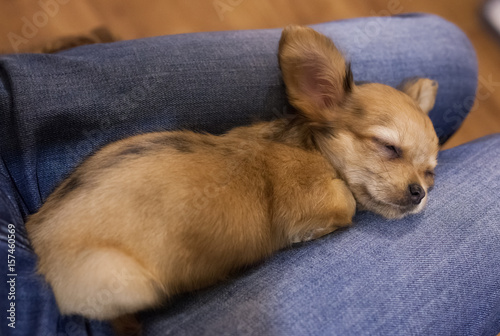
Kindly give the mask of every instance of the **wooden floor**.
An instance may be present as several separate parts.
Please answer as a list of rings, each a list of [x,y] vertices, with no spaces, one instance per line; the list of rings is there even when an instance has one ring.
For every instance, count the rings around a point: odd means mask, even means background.
[[[482,1],[476,0],[419,0],[373,0],[369,1],[353,0],[160,0],[141,1],[137,0],[37,0],[0,0],[0,52],[7,52],[35,50],[46,42],[62,36],[84,34],[99,26],[105,26],[122,39],[131,39],[152,36],[203,31],[266,28],[279,28],[291,23],[306,24],[364,16],[397,14],[407,12],[427,12],[437,14],[455,23],[468,35],[477,51],[480,68],[480,77],[484,81],[500,82],[500,41],[487,29],[480,16]],[[444,147],[449,148],[487,134],[500,132],[500,95],[497,89],[488,95],[483,93],[460,130]]]

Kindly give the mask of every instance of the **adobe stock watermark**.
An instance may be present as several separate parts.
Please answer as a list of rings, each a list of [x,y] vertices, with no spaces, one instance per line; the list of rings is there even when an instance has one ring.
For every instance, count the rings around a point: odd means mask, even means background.
[[[110,113],[98,120],[98,124],[96,128],[92,129],[83,129],[80,133],[84,135],[75,146],[66,145],[65,150],[71,156],[73,161],[80,162],[82,158],[97,148],[101,147],[113,129],[113,126],[117,123],[124,122],[128,119],[133,117],[133,114],[137,112],[138,107],[150,98],[151,94],[158,91],[156,86],[151,80],[145,80],[141,83],[139,83],[128,91],[123,93],[117,94],[107,109],[109,109]]]
[[[85,323],[73,320],[73,316],[68,316],[60,319],[57,328],[57,334],[54,333],[54,330],[48,329],[43,330],[39,330],[37,333],[38,336],[88,336],[87,329]]]
[[[216,198],[225,192],[226,188],[229,188],[232,181],[240,177],[241,168],[249,162],[253,162],[259,154],[266,150],[266,145],[246,139],[242,139],[234,148],[232,153],[236,159],[229,162],[227,170],[225,169],[226,174],[221,174],[217,173],[212,176],[212,180],[204,184],[202,188],[195,188],[192,197],[192,202],[193,208],[182,212],[187,216],[186,219],[190,219],[188,213],[195,211],[202,211],[211,205],[211,200]],[[283,119],[290,120],[296,117],[296,113],[287,104],[280,109],[274,106],[271,110],[271,120]],[[265,127],[256,130],[255,137],[259,138],[266,135],[270,131]]]
[[[495,82],[491,73],[486,76],[480,75],[478,77],[478,86],[475,95],[471,95],[467,96],[462,100],[455,103],[443,113],[443,120],[450,125],[448,125],[447,129],[457,130],[469,112],[476,111],[482,103],[491,97],[498,87],[500,87],[500,82]],[[437,128],[436,131],[438,137],[442,137],[446,131],[441,128]]]
[[[107,288],[102,288],[86,298],[86,301],[80,304],[79,309],[83,314],[94,316],[101,314],[103,310],[109,309],[109,306],[115,305],[114,301],[119,293],[126,295],[125,291],[129,288],[131,282],[140,279],[138,275],[131,273],[127,268],[123,268],[119,271],[113,269],[111,280]]]
[[[404,12],[404,7],[401,0],[389,0],[386,5],[385,9],[377,11],[373,10],[370,11],[370,17],[366,19],[365,23],[360,27],[354,27],[351,35],[354,40],[354,43],[352,43],[352,47],[360,50],[364,48],[369,44],[371,40],[375,38],[382,32],[384,28],[385,22],[383,21],[385,17],[401,14]],[[407,0],[411,2],[413,0]]]
[[[109,309],[109,306],[113,304],[113,300],[118,295],[127,295],[126,291],[129,287],[130,283],[138,279],[138,276],[131,273],[125,267],[120,270],[112,270],[109,282],[108,287],[100,288],[91,295],[86,298],[84,302],[81,302],[78,309],[84,313],[92,315],[98,315],[104,310]],[[57,336],[87,336],[88,334],[84,324],[80,322],[80,319],[74,320],[72,315],[61,318],[57,327]],[[53,330],[48,329],[37,332],[37,334],[41,336],[52,336],[56,335]]]
[[[6,267],[7,271],[7,282],[9,290],[6,296],[8,302],[7,319],[7,324],[9,328],[16,329],[16,283],[17,279],[16,250],[16,229],[14,224],[9,223],[7,226],[7,230],[8,234],[6,238],[7,238],[7,263]]]
[[[194,208],[181,212],[186,216],[193,211],[197,211],[201,212],[211,204],[210,200],[218,197],[226,191],[226,188],[229,188],[233,180],[240,177],[241,168],[249,162],[254,161],[259,152],[263,150],[262,145],[256,142],[242,139],[235,148],[232,149],[234,157],[238,159],[228,161],[228,166],[223,173],[219,172],[211,176],[212,180],[205,183],[202,188],[195,188],[193,192],[191,204]]]
[[[243,0],[214,0],[212,4],[220,20],[221,21],[225,21],[224,20],[226,13],[231,12],[239,6],[245,1]]]
[[[275,107],[273,107],[271,111],[272,113],[273,119],[283,119],[290,120],[296,117],[297,113],[288,107],[288,105],[284,105],[281,110]]]
[[[368,45],[371,39],[372,39],[379,35],[383,28],[382,18],[385,17],[396,15],[403,13],[404,7],[401,0],[389,0],[386,4],[385,9],[377,11],[373,10],[370,11],[371,18],[367,19],[366,23],[361,27],[354,28],[352,36],[357,42],[353,44],[358,48],[361,49]],[[214,0],[212,3],[214,9],[218,16],[220,21],[224,21],[227,14],[233,11],[242,4],[246,0]],[[414,0],[407,0],[410,2]]]
[[[39,34],[39,31],[49,23],[51,18],[55,17],[59,13],[61,5],[65,5],[72,0],[40,0],[36,3],[40,9],[37,11],[30,17],[23,16],[21,20],[23,23],[20,34],[13,32],[8,32],[7,37],[14,51],[19,53],[20,46],[28,43]]]

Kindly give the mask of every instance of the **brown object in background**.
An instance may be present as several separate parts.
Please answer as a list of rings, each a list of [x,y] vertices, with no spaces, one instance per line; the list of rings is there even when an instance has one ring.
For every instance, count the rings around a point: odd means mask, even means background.
[[[74,36],[69,36],[60,38],[46,44],[41,48],[40,52],[45,53],[54,53],[65,50],[80,46],[85,45],[100,43],[107,43],[111,42],[118,41],[118,39],[114,37],[108,29],[104,27],[99,27],[90,32],[88,35]],[[33,52],[37,52],[35,49]]]

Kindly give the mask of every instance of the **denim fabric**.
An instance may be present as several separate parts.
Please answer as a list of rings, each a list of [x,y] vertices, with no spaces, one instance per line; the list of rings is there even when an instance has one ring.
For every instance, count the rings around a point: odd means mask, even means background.
[[[340,335],[496,335],[500,330],[500,216],[498,192],[500,185],[500,134],[440,153],[435,187],[430,194],[430,201],[423,213],[400,220],[388,221],[369,213],[358,213],[353,227],[279,253],[260,265],[244,272],[242,276],[214,288],[178,298],[162,311],[145,314],[146,335]]]
[[[256,120],[276,118],[292,112],[286,101],[276,56],[280,30],[259,30],[169,36],[82,47],[54,55],[9,55],[0,57],[0,260],[7,260],[6,229],[8,223],[16,225],[16,330],[0,324],[1,335],[107,335],[111,331],[106,323],[59,315],[50,288],[34,272],[36,259],[27,242],[23,224],[25,217],[36,210],[51,191],[85,157],[106,143],[131,135],[156,130],[190,129],[218,133]],[[498,251],[490,242],[497,238],[495,208],[483,208],[496,202],[494,184],[498,187],[498,173],[487,185],[466,177],[475,172],[484,177],[499,158],[485,149],[498,144],[498,139],[489,139],[478,145],[451,150],[439,169],[438,186],[425,213],[400,222],[390,222],[369,214],[361,214],[355,227],[322,240],[283,252],[268,262],[243,274],[241,278],[212,290],[178,299],[172,308],[155,315],[146,314],[148,334],[155,335],[166,328],[179,333],[230,333],[240,332],[273,334],[286,333],[332,334],[337,331],[331,311],[344,322],[337,330],[381,334],[399,328],[413,328],[412,333],[453,330],[459,334],[489,332],[498,329],[500,306],[494,275],[498,273]],[[442,142],[458,128],[468,110],[477,85],[477,66],[474,52],[464,34],[453,25],[435,16],[423,15],[406,15],[392,18],[367,18],[326,23],[313,27],[333,38],[351,61],[355,79],[396,85],[406,77],[425,76],[438,80],[440,88],[436,105],[430,115]],[[0,280],[0,312],[8,309],[6,273],[2,271]],[[461,197],[445,192],[447,186],[456,192],[459,185],[467,192]],[[463,230],[466,234],[448,230],[445,219]],[[468,247],[460,261],[453,246]],[[470,251],[483,251],[489,246],[491,256]],[[476,157],[484,166],[473,164],[471,157]],[[467,238],[468,245],[457,244]],[[322,291],[326,286],[336,291]],[[463,158],[453,162],[454,156]]]

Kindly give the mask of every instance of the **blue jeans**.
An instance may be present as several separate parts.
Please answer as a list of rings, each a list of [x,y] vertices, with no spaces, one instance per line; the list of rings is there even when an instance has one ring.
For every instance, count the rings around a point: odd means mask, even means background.
[[[107,323],[60,315],[50,289],[41,277],[34,273],[36,260],[22,227],[26,216],[36,211],[53,188],[85,157],[105,144],[130,135],[157,130],[190,129],[218,133],[257,120],[281,117],[291,112],[287,105],[276,57],[280,29],[169,36],[82,47],[54,55],[8,55],[0,57],[0,256],[3,261],[0,285],[1,335],[109,335],[112,331]],[[358,213],[353,227],[278,253],[264,262],[243,272],[236,278],[208,289],[174,298],[161,309],[142,313],[146,335],[180,334],[185,335],[213,334],[290,335],[494,335],[500,331],[500,263],[499,186],[500,136],[493,136],[440,153],[435,186],[425,212],[400,220],[390,221],[369,213]],[[474,51],[464,34],[451,24],[435,16],[405,15],[391,18],[366,18],[321,24],[313,27],[332,38],[351,60],[355,80],[380,82],[395,86],[406,77],[425,76],[437,80],[440,85],[436,105],[430,115],[442,143],[458,128],[472,105],[477,83],[477,67]],[[9,249],[8,229],[15,226],[15,250]],[[15,303],[15,329],[8,326],[10,314],[11,303]],[[8,255],[15,255],[14,269],[7,270]],[[16,298],[7,298],[13,289]]]

